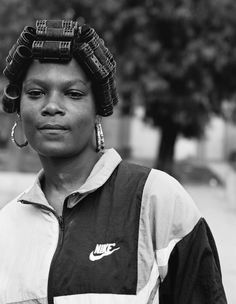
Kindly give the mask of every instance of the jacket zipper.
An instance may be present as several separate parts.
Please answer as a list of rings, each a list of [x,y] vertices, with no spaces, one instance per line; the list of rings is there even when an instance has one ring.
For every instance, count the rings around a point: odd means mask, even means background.
[[[59,234],[58,239],[57,246],[52,259],[49,271],[48,280],[48,289],[47,294],[48,300],[48,304],[52,304],[54,303],[53,298],[53,288],[52,284],[53,268],[54,265],[58,256],[63,243],[64,235],[64,227],[65,229],[64,220],[63,213],[62,211],[62,216],[60,216],[52,209],[44,205],[36,203],[34,203],[22,200],[21,202],[24,204],[27,204],[34,205],[40,208],[50,212],[55,216],[58,221],[59,227]],[[64,207],[65,205],[64,203],[63,210],[64,212]]]
[[[58,216],[55,212],[54,214],[58,220],[59,226],[59,233],[57,246],[54,254],[52,259],[49,271],[48,280],[48,304],[52,304],[54,303],[53,298],[53,284],[52,286],[53,280],[53,269],[56,261],[58,257],[63,243],[64,235],[64,220],[63,216]]]

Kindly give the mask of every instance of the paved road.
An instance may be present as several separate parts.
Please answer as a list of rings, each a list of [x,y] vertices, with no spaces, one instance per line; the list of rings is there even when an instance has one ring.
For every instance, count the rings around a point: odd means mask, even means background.
[[[233,208],[232,202],[233,200],[228,198],[228,193],[224,188],[205,186],[187,185],[185,186],[194,199],[199,208],[210,226],[215,238],[219,252],[222,267],[223,279],[228,300],[228,304],[236,304],[236,246],[236,196],[235,199],[235,208]],[[34,174],[24,174],[4,172],[0,174],[0,208],[8,201],[20,193],[24,189],[30,185],[33,181],[35,176]]]

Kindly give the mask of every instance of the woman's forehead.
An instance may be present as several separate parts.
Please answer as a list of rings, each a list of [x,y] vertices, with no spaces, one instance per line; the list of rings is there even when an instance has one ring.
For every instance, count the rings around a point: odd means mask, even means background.
[[[40,80],[47,82],[48,81],[72,82],[80,82],[85,84],[89,83],[86,75],[80,66],[74,58],[70,61],[65,63],[49,62],[41,62],[35,59],[30,66],[23,83],[28,83],[29,81]]]

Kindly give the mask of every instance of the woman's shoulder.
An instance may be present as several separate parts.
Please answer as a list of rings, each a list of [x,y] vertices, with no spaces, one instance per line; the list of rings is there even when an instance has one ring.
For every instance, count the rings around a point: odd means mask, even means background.
[[[134,179],[137,177],[146,176],[146,180],[145,187],[147,192],[166,195],[172,195],[186,192],[183,187],[178,180],[177,180],[172,176],[165,172],[157,169],[155,169],[138,164],[134,163],[124,160],[122,160],[118,166],[118,170],[121,174],[125,176],[129,176]]]
[[[24,192],[26,191],[22,192],[14,198],[8,201],[0,210],[0,219],[2,215],[3,216],[7,216],[5,215],[10,214],[13,212],[17,212],[18,209],[21,205],[19,201],[19,198],[24,194],[22,193],[26,193]]]
[[[131,163],[126,161],[122,161],[118,167],[118,174],[122,177],[123,182],[127,181],[135,183],[143,179],[143,195],[142,202],[148,204],[153,204],[157,206],[162,209],[163,208],[170,211],[176,208],[181,209],[189,209],[193,210],[197,212],[197,209],[195,203],[189,194],[181,183],[177,179],[165,172],[157,169],[150,168],[137,164]]]
[[[148,195],[156,195],[163,198],[167,198],[175,201],[181,199],[181,198],[185,200],[193,202],[192,198],[190,196],[184,187],[177,179],[165,172],[157,169],[151,169],[148,176],[145,187],[145,190]]]
[[[129,174],[133,176],[140,174],[147,174],[147,176],[152,169],[145,166],[128,161],[124,160],[122,160],[119,165],[118,168],[118,170],[122,171],[125,174]]]
[[[191,230],[201,217],[201,215],[195,203],[192,198],[180,182],[170,175],[160,170],[152,169],[146,181],[143,193],[143,203],[145,206],[146,212],[157,220],[159,226],[167,227],[168,226],[182,227],[186,231],[190,232]]]
[[[191,201],[192,199],[179,181],[172,176],[165,172],[160,170],[151,168],[138,164],[137,164],[123,160],[119,163],[118,170],[118,174],[124,178],[124,179],[128,179],[135,180],[143,177],[145,179],[144,190],[144,195],[153,196],[165,199],[172,200],[178,199],[179,196],[183,198]]]

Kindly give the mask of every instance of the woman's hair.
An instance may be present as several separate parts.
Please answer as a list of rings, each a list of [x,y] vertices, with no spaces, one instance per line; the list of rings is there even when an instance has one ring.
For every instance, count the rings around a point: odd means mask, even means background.
[[[104,116],[110,116],[113,112],[113,107],[118,101],[115,80],[115,76],[116,64],[110,52],[104,44],[104,42],[97,34],[94,29],[85,24],[81,24],[80,21],[54,20],[36,20],[36,28],[26,26],[17,41],[11,49],[6,59],[7,64],[3,72],[9,81],[8,85],[5,87],[3,97],[3,109],[8,113],[20,112],[20,100],[22,83],[29,67],[33,60],[37,59],[41,62],[50,62],[61,63],[70,61],[73,57],[78,62],[92,83],[92,89],[95,99],[97,114]]]

